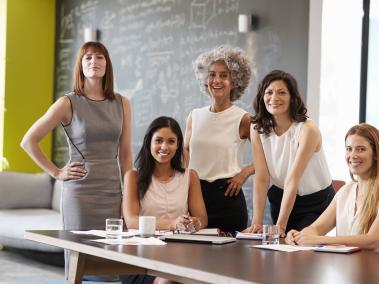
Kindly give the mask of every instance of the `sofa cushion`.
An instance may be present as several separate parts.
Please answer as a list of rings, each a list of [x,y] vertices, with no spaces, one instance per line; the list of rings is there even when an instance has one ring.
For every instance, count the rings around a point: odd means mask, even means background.
[[[56,210],[56,211],[60,212],[61,206],[61,198],[63,185],[63,181],[57,180],[56,180],[53,187],[52,200],[52,209]]]
[[[59,212],[49,209],[8,209],[6,210],[0,210],[0,244],[6,247],[52,252],[62,251],[63,249],[24,239],[24,230],[62,230],[62,220]]]
[[[49,175],[44,173],[38,174],[11,172],[0,172],[0,209],[25,208],[51,208],[52,188],[52,180]]]

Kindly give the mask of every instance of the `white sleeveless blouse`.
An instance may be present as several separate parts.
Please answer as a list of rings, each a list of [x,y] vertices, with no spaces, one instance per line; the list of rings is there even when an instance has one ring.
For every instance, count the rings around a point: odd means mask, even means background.
[[[293,165],[299,145],[299,140],[301,129],[304,123],[302,122],[298,123],[294,122],[286,132],[279,137],[273,130],[269,135],[260,134],[260,138],[263,148],[265,157],[272,183],[278,187],[283,189],[285,180]],[[301,178],[297,194],[301,196],[310,194],[326,188],[332,183],[332,181],[322,146],[319,151],[314,153],[311,159],[305,169]]]
[[[188,203],[189,181],[189,176],[190,170],[186,169],[184,173],[176,172],[172,178],[166,182],[162,182],[158,180],[153,176],[152,181],[144,197],[140,202],[140,211],[139,215],[144,216],[155,216],[158,218],[175,219],[181,215],[188,213]]]
[[[359,231],[359,219],[362,213],[363,208],[358,208],[356,212],[354,212],[355,210],[357,184],[357,182],[352,181],[339,189],[335,196],[336,204],[336,236],[345,236],[356,235],[360,234]],[[379,253],[379,246],[374,250]],[[379,214],[379,206],[377,209],[377,214]]]
[[[219,179],[232,177],[241,171],[243,164],[243,160],[245,152],[246,139],[240,139],[239,129],[242,118],[247,112],[234,105],[221,112],[214,113],[209,110],[209,106],[192,110],[192,132],[190,142],[190,159],[189,168],[196,170],[200,179],[212,182]]]
[[[350,182],[339,189],[335,196],[336,202],[336,236],[344,236],[355,235],[359,234],[359,216],[361,213],[361,208],[359,208],[355,214],[355,209],[357,182]]]

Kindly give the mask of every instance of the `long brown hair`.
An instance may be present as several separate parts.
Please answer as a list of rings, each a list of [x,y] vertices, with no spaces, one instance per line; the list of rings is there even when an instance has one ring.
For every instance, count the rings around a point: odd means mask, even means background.
[[[105,74],[102,80],[102,86],[105,98],[106,99],[112,100],[115,98],[114,89],[114,82],[112,62],[111,61],[108,50],[106,48],[102,43],[98,42],[85,42],[81,47],[78,52],[76,60],[74,69],[73,86],[73,90],[76,94],[80,95],[84,95],[84,87],[85,77],[83,71],[82,63],[82,59],[86,52],[91,48],[100,53],[104,55],[106,62],[106,67]]]
[[[363,124],[356,125],[350,128],[345,136],[345,143],[348,136],[354,135],[358,135],[366,139],[369,143],[372,149],[373,153],[373,162],[368,182],[367,183],[368,190],[363,205],[364,210],[362,212],[359,223],[360,227],[360,234],[366,234],[369,230],[377,215],[377,210],[379,202],[379,131],[374,127],[365,123],[361,123]],[[356,181],[353,175],[350,170],[350,175],[352,180]]]
[[[272,116],[267,110],[264,101],[264,97],[265,91],[268,87],[273,81],[282,81],[285,83],[290,94],[290,117],[292,121],[299,122],[304,122],[307,118],[307,110],[300,95],[298,88],[296,79],[290,74],[281,70],[273,70],[265,76],[258,86],[258,90],[253,102],[253,106],[256,114],[252,117],[251,122],[255,124],[254,129],[261,133],[270,134],[273,129],[276,125],[276,123]]]

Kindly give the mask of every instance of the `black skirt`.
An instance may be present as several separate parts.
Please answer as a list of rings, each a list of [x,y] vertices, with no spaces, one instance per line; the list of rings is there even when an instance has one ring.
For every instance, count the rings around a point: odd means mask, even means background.
[[[317,192],[311,194],[300,196],[296,195],[295,203],[290,215],[287,226],[286,231],[287,232],[292,229],[300,230],[312,224],[323,212],[328,206],[332,200],[334,196],[335,192],[332,185],[331,185],[326,188]],[[272,184],[268,192],[268,198],[270,202],[271,208],[271,216],[274,223],[276,223],[279,215],[280,208],[284,190]]]
[[[218,228],[223,232],[227,233],[228,232],[234,235],[236,231],[241,231],[247,228],[247,224],[248,216],[245,197],[242,188],[237,196],[225,196],[224,194],[229,184],[227,179],[220,179],[213,182],[209,182],[204,180],[200,181],[204,200],[208,216],[208,228]]]

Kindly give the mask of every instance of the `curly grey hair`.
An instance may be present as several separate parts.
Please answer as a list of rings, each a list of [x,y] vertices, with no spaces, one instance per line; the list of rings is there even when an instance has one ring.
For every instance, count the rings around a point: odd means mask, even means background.
[[[231,91],[230,100],[233,101],[238,100],[244,93],[249,84],[251,76],[251,64],[247,57],[246,53],[241,49],[237,47],[220,46],[203,53],[193,62],[193,68],[196,76],[200,84],[200,90],[205,94],[210,95],[209,93],[207,81],[208,77],[208,68],[214,63],[221,60],[225,62],[229,70],[234,87]]]

